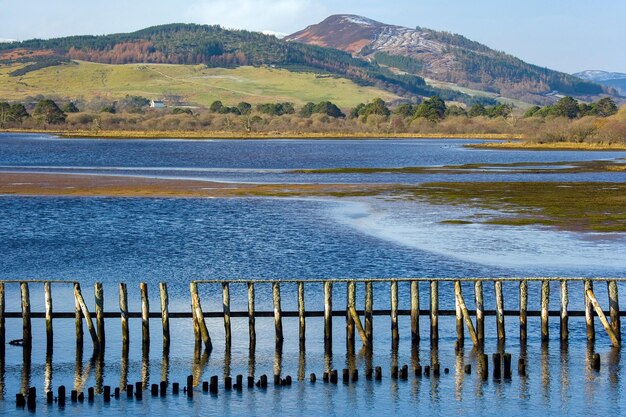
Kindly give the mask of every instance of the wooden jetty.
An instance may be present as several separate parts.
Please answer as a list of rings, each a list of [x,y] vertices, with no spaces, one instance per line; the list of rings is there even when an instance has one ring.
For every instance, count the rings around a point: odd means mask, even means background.
[[[619,308],[618,282],[626,282],[625,278],[399,278],[393,279],[235,280],[199,280],[190,282],[191,310],[170,312],[167,282],[159,282],[160,308],[158,312],[150,309],[147,283],[140,283],[141,312],[128,311],[127,284],[119,284],[119,311],[104,311],[104,293],[102,283],[95,283],[93,310],[83,296],[80,283],[73,281],[0,281],[0,345],[4,346],[6,340],[5,319],[22,318],[22,342],[26,347],[33,344],[31,319],[45,318],[46,339],[48,347],[52,345],[54,319],[75,318],[77,343],[82,344],[84,322],[95,350],[103,348],[106,342],[104,322],[108,319],[120,319],[122,345],[127,348],[130,340],[128,325],[129,319],[142,319],[142,345],[150,345],[150,318],[161,319],[164,346],[170,347],[170,319],[193,319],[194,338],[210,351],[213,345],[210,328],[205,318],[222,318],[225,331],[225,344],[230,345],[237,336],[232,334],[231,319],[237,317],[248,317],[250,344],[256,341],[256,318],[262,317],[273,318],[276,346],[284,342],[283,317],[298,317],[299,343],[306,341],[306,319],[313,317],[323,317],[323,340],[328,349],[332,349],[333,317],[344,316],[346,320],[346,341],[353,347],[356,333],[365,346],[373,346],[373,321],[375,316],[389,316],[391,323],[391,339],[396,345],[400,338],[398,316],[410,316],[411,343],[418,343],[422,337],[419,323],[422,316],[430,318],[429,338],[433,344],[439,340],[439,316],[455,316],[457,340],[463,342],[466,329],[474,346],[480,346],[485,340],[486,317],[495,316],[495,332],[499,341],[506,341],[505,317],[516,317],[519,321],[519,339],[526,340],[528,336],[528,317],[540,317],[541,340],[548,341],[550,317],[559,317],[561,341],[569,338],[570,317],[585,317],[584,324],[588,341],[595,340],[595,315],[599,320],[614,347],[621,345],[621,330],[620,317],[626,313]],[[203,310],[199,287],[208,285],[221,286],[222,309],[218,311]],[[5,311],[5,286],[18,285],[21,299],[21,311]],[[260,311],[256,309],[256,288],[264,285],[271,288],[273,311]],[[30,288],[37,285],[43,286],[45,312],[31,312]],[[444,283],[453,283],[451,296],[455,301],[455,309],[439,309],[440,287]],[[244,286],[247,292],[247,305],[236,309],[231,308],[231,287]],[[305,301],[305,287],[315,285],[323,290],[323,305],[316,307]],[[52,311],[53,293],[57,296],[74,298],[76,311]],[[540,310],[529,310],[528,285],[534,282],[540,283]],[[297,299],[297,310],[282,310],[281,291],[289,287]],[[374,309],[374,296],[383,297],[379,287],[388,288],[388,309]],[[584,310],[570,310],[568,306],[575,286],[585,306]],[[550,306],[550,283],[557,283],[560,290],[560,306]],[[503,288],[519,290],[518,305],[507,305]],[[608,311],[602,308],[594,291],[594,283],[597,291],[604,284],[608,300]],[[345,291],[346,309],[333,308],[333,293]],[[399,284],[409,289],[404,294],[410,303],[410,309],[399,309]],[[427,291],[429,298],[428,309],[420,305],[420,291]],[[485,306],[486,291],[493,291],[493,306]],[[356,297],[357,287],[362,289],[363,297],[361,309]]]

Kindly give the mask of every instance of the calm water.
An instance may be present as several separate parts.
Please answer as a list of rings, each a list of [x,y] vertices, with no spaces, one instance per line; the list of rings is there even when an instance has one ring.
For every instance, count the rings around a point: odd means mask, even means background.
[[[149,282],[152,310],[158,309],[157,282],[168,281],[172,311],[188,310],[188,280],[207,278],[258,278],[531,276],[626,276],[626,238],[622,235],[563,233],[544,228],[441,225],[439,219],[458,215],[455,208],[368,199],[343,200],[309,199],[188,199],[52,198],[0,196],[0,278],[80,279],[88,302],[93,299],[92,283],[104,282],[106,310],[117,310],[117,282],[128,282],[131,310],[138,311],[138,282]],[[383,383],[361,381],[352,387],[302,383],[280,390],[221,393],[217,398],[198,393],[192,403],[183,396],[153,401],[145,394],[143,402],[125,401],[68,406],[64,414],[182,414],[239,415],[293,414],[368,415],[393,412],[398,414],[473,415],[620,414],[625,407],[621,351],[612,349],[598,322],[596,349],[602,356],[602,372],[591,372],[587,365],[588,348],[582,319],[572,318],[568,350],[558,346],[558,321],[553,319],[549,349],[539,343],[538,322],[531,318],[528,347],[519,346],[515,318],[507,319],[507,347],[516,362],[521,353],[528,356],[530,376],[506,382],[480,381],[469,339],[461,355],[454,355],[454,321],[443,317],[439,350],[432,353],[427,336],[428,321],[421,321],[423,340],[418,351],[411,353],[409,321],[402,317],[398,364],[431,363],[433,353],[452,372],[439,378],[394,382],[388,378],[392,360],[388,318],[376,317],[373,365],[382,365],[385,377]],[[0,134],[0,171],[71,172],[261,182],[411,182],[447,180],[625,181],[625,174],[516,175],[487,173],[457,176],[382,175],[304,176],[285,172],[296,168],[429,166],[471,163],[549,162],[625,158],[625,152],[524,152],[463,149],[464,140],[340,141],[126,141],[60,140],[48,137]],[[202,371],[202,376],[247,374],[253,365],[256,376],[273,373],[276,364],[295,379],[315,371],[319,377],[330,359],[334,368],[346,368],[343,319],[336,318],[333,356],[326,359],[320,341],[323,326],[319,319],[308,319],[306,353],[300,354],[297,341],[297,320],[285,319],[285,345],[282,357],[275,357],[272,319],[257,319],[259,340],[252,362],[248,348],[247,319],[233,319],[233,344],[230,352],[224,351],[222,321],[207,320],[216,345]],[[30,373],[24,370],[22,348],[7,346],[1,383],[6,400],[0,403],[0,414],[15,414],[14,397],[24,379],[42,395],[45,384],[86,387],[95,385],[96,364],[91,364],[88,334],[82,358],[75,351],[73,320],[56,320],[53,364],[47,371],[43,322],[33,321],[35,338]],[[160,382],[162,375],[180,383],[195,369],[191,320],[173,320],[173,348],[166,364],[162,364],[159,320],[152,320],[152,346],[148,355],[141,355],[139,322],[131,319],[131,348],[128,366],[128,381]],[[120,385],[119,321],[108,320],[103,380],[106,385]],[[54,286],[55,311],[72,311],[71,290]],[[201,289],[204,308],[221,310],[220,289],[208,286]],[[257,309],[271,310],[270,287],[258,285]],[[322,310],[321,288],[311,287],[306,294],[309,309]],[[231,288],[233,310],[245,310],[245,287]],[[283,286],[283,309],[296,308],[295,287]],[[18,288],[7,287],[7,310],[19,311]],[[21,320],[7,321],[7,339],[21,338]],[[441,308],[455,308],[449,286],[441,284]],[[33,311],[43,311],[43,289],[32,286]],[[497,350],[492,317],[487,319],[488,353]],[[388,287],[378,288],[374,307],[388,308]],[[581,308],[582,288],[571,286],[570,308]],[[517,305],[517,288],[504,285],[508,308]],[[335,309],[345,305],[345,287],[335,287]],[[408,287],[400,286],[400,308],[408,308]],[[38,413],[59,415],[57,407],[48,408],[40,401]],[[538,308],[538,286],[531,285],[531,307]],[[356,362],[363,373],[366,359],[357,352]],[[465,362],[473,365],[473,375],[462,375]],[[606,306],[606,288],[599,288],[599,301]],[[552,290],[552,307],[558,306],[558,289]],[[422,288],[422,304],[428,306],[426,286]],[[486,288],[486,304],[493,303],[490,288]]]

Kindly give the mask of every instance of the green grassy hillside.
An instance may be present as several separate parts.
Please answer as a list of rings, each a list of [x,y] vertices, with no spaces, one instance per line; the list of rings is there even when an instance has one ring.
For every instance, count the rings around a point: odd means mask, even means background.
[[[138,64],[114,65],[75,61],[69,64],[45,68],[17,77],[7,75],[24,64],[0,66],[0,100],[22,100],[39,95],[62,98],[91,100],[98,97],[109,100],[119,99],[127,95],[137,95],[159,100],[165,96],[179,95],[184,102],[207,105],[217,100],[233,105],[241,101],[253,103],[290,101],[300,105],[309,101],[316,102],[328,100],[342,107],[350,107],[377,97],[389,100],[396,98],[392,93],[373,87],[360,86],[347,79],[317,75],[313,73],[297,72],[266,67],[240,67],[232,69],[208,68],[202,65]]]

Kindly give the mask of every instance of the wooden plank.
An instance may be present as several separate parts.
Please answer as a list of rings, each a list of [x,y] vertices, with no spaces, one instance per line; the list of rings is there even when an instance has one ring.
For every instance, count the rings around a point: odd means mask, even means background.
[[[274,282],[272,285],[273,300],[274,308],[275,335],[275,341],[277,345],[283,343],[283,333],[282,318],[281,301],[280,286],[279,282]]]
[[[430,283],[430,338],[432,343],[438,341],[438,318],[439,314],[438,295],[438,281],[432,280]]]
[[[549,341],[549,306],[550,290],[550,286],[548,281],[544,280],[541,285],[541,341]]]
[[[351,308],[355,308],[356,298],[356,290],[355,283],[352,281],[347,283],[347,294],[346,301],[347,299],[346,318],[346,334],[347,342],[349,346],[354,346],[355,338],[355,324],[351,315],[350,310]]]
[[[298,307],[299,329],[299,339],[301,343],[305,342],[306,336],[305,303],[304,282],[297,282],[298,300]]]
[[[248,313],[249,335],[249,342],[251,346],[254,346],[256,342],[255,317],[255,286],[254,282],[247,282],[248,292]]]
[[[0,348],[3,353],[6,340],[5,314],[5,289],[4,282],[0,282]]]
[[[484,307],[483,288],[482,281],[476,281],[474,285],[475,296],[476,310],[475,316],[476,318],[476,329],[477,339],[482,343],[484,340],[484,320],[485,314]]]
[[[23,333],[22,339],[25,346],[32,346],[31,310],[30,305],[29,286],[27,282],[21,282],[20,284],[21,302]]]
[[[101,282],[96,282],[94,285],[95,307],[96,319],[96,324],[98,339],[100,346],[103,347],[105,346],[105,327],[103,314],[104,308],[104,296],[103,287]]]
[[[397,281],[392,281],[390,286],[391,308],[391,312],[390,316],[391,320],[392,342],[396,342],[399,341],[398,316],[398,285]]]
[[[365,283],[365,331],[367,339],[367,343],[370,348],[373,344],[373,282],[369,281]]]
[[[324,341],[326,345],[332,344],[332,291],[333,283],[329,281],[324,283]]]
[[[141,309],[142,313],[142,342],[143,346],[149,346],[150,342],[149,319],[149,308],[148,287],[146,283],[142,282],[140,285]]]
[[[365,330],[364,330],[357,312],[354,306],[350,307],[349,312],[350,313],[355,324],[360,337],[364,345],[366,345],[368,340],[367,337]]]
[[[594,308],[592,303],[588,296],[588,291],[593,291],[593,285],[592,281],[588,280],[584,282],[585,300],[585,313],[586,327],[587,341],[595,341],[595,332],[594,315],[593,310]]]
[[[224,318],[225,338],[227,344],[230,344],[232,339],[231,330],[230,299],[229,284],[226,282],[222,282],[222,297]]]
[[[51,282],[44,282],[44,291],[45,313],[45,322],[47,341],[47,350],[51,352],[53,345],[53,325],[52,321],[53,309],[51,287]]]
[[[522,280],[519,285],[520,295],[519,320],[520,318],[520,340],[525,341],[527,340],[527,321],[528,289],[528,283],[526,280]]]
[[[494,284],[496,304],[496,315],[497,331],[498,341],[505,341],[505,334],[504,311],[504,304],[502,288],[502,283],[500,280],[496,280]]]
[[[208,351],[212,351],[212,344],[211,339],[204,317],[199,296],[197,289],[197,282],[190,282],[190,290],[192,301],[192,306],[194,314],[194,321],[197,326],[197,334],[200,340],[204,343],[205,347]]]
[[[561,307],[560,310],[560,333],[561,341],[567,341],[569,336],[569,332],[568,323],[569,319],[568,306],[569,302],[568,291],[568,284],[566,280],[560,282]]]

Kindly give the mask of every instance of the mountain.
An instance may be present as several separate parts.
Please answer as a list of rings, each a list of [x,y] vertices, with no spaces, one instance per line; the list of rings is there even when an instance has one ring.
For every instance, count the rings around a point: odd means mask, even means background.
[[[291,42],[333,48],[347,52],[358,58],[392,68],[397,73],[407,73],[478,90],[488,91],[512,98],[521,99],[528,102],[543,103],[553,100],[555,95],[563,94],[586,98],[612,92],[607,88],[571,75],[530,64],[503,52],[497,51],[459,35],[418,27],[413,29],[379,22],[357,15],[333,15],[321,22],[310,26],[285,38]]]
[[[621,96],[626,96],[626,74],[622,73],[602,71],[600,70],[589,70],[581,72],[572,75],[579,78],[597,83],[603,85],[614,88],[618,91]]]
[[[350,53],[335,49],[286,41],[262,33],[239,30],[229,30],[216,26],[188,24],[171,24],[147,28],[136,32],[97,36],[75,36],[45,40],[38,39],[0,44],[0,64],[20,63],[25,64],[9,74],[16,77],[51,66],[70,65],[72,60],[109,64],[153,63],[158,64],[203,64],[211,68],[221,67],[232,68],[242,66],[268,66],[300,71],[314,72],[326,76],[341,76],[362,85],[378,87],[398,95],[409,98],[438,94],[445,99],[471,102],[476,100],[470,96],[454,91],[439,89],[427,86],[423,78],[414,74],[399,74],[375,62],[353,57]]]

